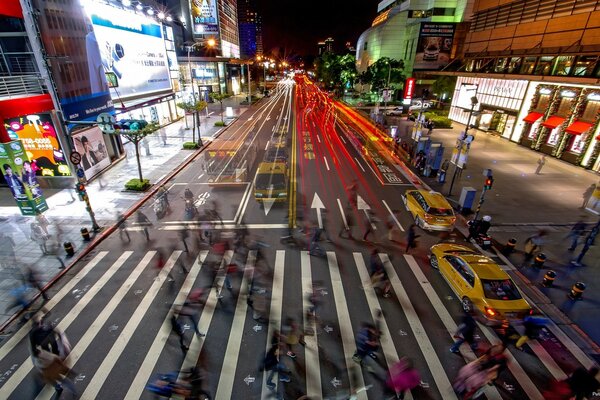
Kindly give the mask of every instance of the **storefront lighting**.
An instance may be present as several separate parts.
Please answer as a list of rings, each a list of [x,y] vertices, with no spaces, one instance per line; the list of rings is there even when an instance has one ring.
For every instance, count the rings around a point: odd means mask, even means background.
[[[572,91],[566,90],[561,92],[561,96],[567,98],[571,98],[575,97],[575,93]]]
[[[552,91],[551,90],[546,88],[542,88],[541,90],[540,88],[540,94],[545,94],[543,95],[551,94]]]
[[[162,20],[163,19],[165,19],[165,14],[163,12],[159,12],[157,15],[158,18]]]
[[[123,6],[128,7],[131,5],[131,1],[129,0],[122,0],[122,2]]]
[[[142,11],[144,7],[143,6],[141,3],[139,3],[136,5],[136,9],[139,11]]]
[[[600,94],[596,93],[592,93],[587,96],[588,100],[596,101],[600,101]]]
[[[148,8],[146,12],[147,12],[147,14],[151,16],[155,14],[154,10],[152,8]]]
[[[173,20],[173,19],[170,15],[166,17],[166,19],[168,22],[172,22]]]

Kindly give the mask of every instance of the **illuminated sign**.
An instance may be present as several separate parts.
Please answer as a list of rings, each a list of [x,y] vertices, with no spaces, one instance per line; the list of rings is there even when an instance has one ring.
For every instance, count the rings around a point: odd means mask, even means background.
[[[191,0],[191,9],[193,32],[196,35],[208,35],[206,34],[214,35],[219,33],[218,25],[216,1],[214,0]]]
[[[561,96],[567,98],[571,98],[575,97],[575,92],[567,90],[561,92]]]
[[[411,77],[412,78],[407,78],[406,81],[404,88],[404,93],[403,98],[408,100],[412,99],[413,96],[415,91],[415,85],[416,79]]]
[[[541,89],[540,90],[540,94],[545,94],[545,95],[553,93],[551,92],[553,91],[547,88],[543,88]]]
[[[457,101],[455,106],[458,107],[470,110],[472,107],[472,97],[477,95],[478,84],[467,83],[463,83],[460,87]],[[479,110],[478,105],[474,106],[474,110]]]
[[[421,24],[418,42],[415,57],[414,69],[440,69],[449,63],[452,47],[455,28],[456,25],[452,23],[441,23],[423,22]]]
[[[57,138],[57,134],[50,114],[44,113],[40,114],[33,114],[5,120],[4,125],[11,139],[16,140],[21,140],[29,160],[31,160],[31,166],[36,175],[41,176],[70,176],[71,174],[65,159],[65,155],[61,148]]]

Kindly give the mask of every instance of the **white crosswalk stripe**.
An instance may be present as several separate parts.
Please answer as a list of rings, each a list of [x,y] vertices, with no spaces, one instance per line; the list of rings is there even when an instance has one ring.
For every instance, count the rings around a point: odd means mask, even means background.
[[[321,380],[321,376],[319,360],[319,355],[318,338],[316,332],[316,325],[314,319],[308,319],[307,317],[310,304],[308,300],[308,296],[312,291],[312,278],[310,258],[308,251],[303,251],[300,253],[301,267],[302,293],[303,297],[303,323],[305,332],[309,331],[315,334],[305,336],[305,355],[306,365],[311,367],[307,369],[306,375],[307,393],[307,397],[317,399],[322,397]]]

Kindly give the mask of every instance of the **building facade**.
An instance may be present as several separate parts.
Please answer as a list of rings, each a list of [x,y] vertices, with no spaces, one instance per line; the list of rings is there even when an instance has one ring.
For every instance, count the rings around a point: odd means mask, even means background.
[[[256,8],[253,0],[238,0],[239,42],[240,40],[240,56],[244,59],[254,58],[258,55],[262,55],[262,34],[261,19],[256,11]]]
[[[526,2],[511,0],[486,1],[478,0],[474,4],[473,16],[464,44],[464,51],[448,69],[454,71],[446,73],[459,76],[450,113],[452,119],[466,124],[470,107],[467,99],[474,93],[479,100],[474,124],[481,130],[496,134],[537,151],[589,169],[600,171],[600,2],[593,0],[531,0]]]

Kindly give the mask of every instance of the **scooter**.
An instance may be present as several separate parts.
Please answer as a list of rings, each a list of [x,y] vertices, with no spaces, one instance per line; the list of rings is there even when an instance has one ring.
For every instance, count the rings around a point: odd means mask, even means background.
[[[167,211],[167,207],[165,199],[161,197],[155,202],[154,207],[154,211],[156,216],[159,220],[163,218],[166,215]]]
[[[473,238],[476,244],[480,246],[483,250],[489,250],[491,246],[492,242],[492,238],[488,235],[479,233],[481,234],[478,234]]]
[[[184,216],[186,220],[191,220],[195,218],[197,216],[198,212],[196,207],[194,204],[193,200],[189,199],[185,199],[185,207]]]

